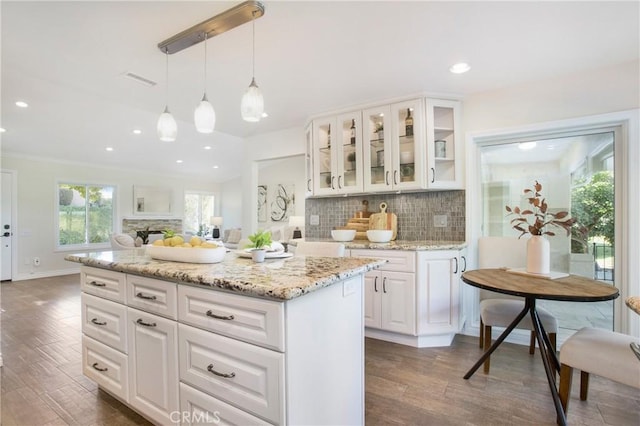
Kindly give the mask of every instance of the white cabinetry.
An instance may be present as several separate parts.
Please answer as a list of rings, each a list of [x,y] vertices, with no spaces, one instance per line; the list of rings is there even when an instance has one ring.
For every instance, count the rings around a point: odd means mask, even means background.
[[[379,191],[419,189],[425,188],[424,168],[425,163],[424,113],[422,99],[414,99],[406,101],[363,110],[364,139],[365,175],[364,179],[366,192]],[[385,129],[381,132],[377,129],[381,127]]]
[[[177,325],[175,321],[164,318],[132,308],[128,308],[129,362],[130,386],[129,404],[135,409],[147,417],[160,424],[171,424],[171,413],[177,411],[179,406],[178,391],[178,378]]]
[[[156,424],[276,424],[364,424],[364,336],[362,292],[363,276],[356,276],[293,300],[273,301],[83,266],[81,270],[83,342],[83,372],[100,386]]]
[[[428,171],[427,176],[427,186],[431,189],[464,189],[463,162],[463,143],[460,130],[461,114],[460,101],[426,99],[426,108],[427,148]]]
[[[463,251],[453,250],[415,251],[385,250],[369,250],[351,249],[351,257],[387,258],[388,262],[378,270],[365,274],[365,303],[364,312],[366,331],[365,336],[418,347],[439,346],[448,346],[462,325],[460,314],[460,276],[466,263]]]
[[[313,121],[313,182],[315,195],[326,195],[363,192],[362,171],[362,116],[360,111],[320,118]]]
[[[461,108],[459,101],[416,98],[398,102],[365,108],[361,111],[315,118],[306,133],[308,189],[306,195],[321,196],[367,192],[385,192],[403,190],[442,190],[463,188],[463,145],[459,128],[460,124]]]
[[[443,344],[450,344],[454,334],[460,330],[459,317],[460,300],[459,283],[462,263],[460,257],[460,252],[456,250],[444,250],[440,251],[418,251],[417,278],[416,286],[418,299],[422,301],[417,308],[417,325],[419,334],[429,334],[440,337]]]

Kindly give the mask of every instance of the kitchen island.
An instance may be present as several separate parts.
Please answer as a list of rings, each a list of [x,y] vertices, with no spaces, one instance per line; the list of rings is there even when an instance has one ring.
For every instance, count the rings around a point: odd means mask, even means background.
[[[141,249],[119,251],[68,255],[66,260],[81,263],[83,345],[83,372],[101,387],[157,424],[229,423],[234,424],[364,424],[364,357],[363,278],[365,273],[384,264],[384,259],[295,257],[258,264],[229,252],[222,263],[196,264],[153,260]]]

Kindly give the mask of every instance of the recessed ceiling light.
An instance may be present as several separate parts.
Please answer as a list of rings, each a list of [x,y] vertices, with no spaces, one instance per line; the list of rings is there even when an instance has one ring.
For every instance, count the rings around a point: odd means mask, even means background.
[[[2,128],[0,128],[0,133],[2,133],[6,132],[6,129]]]
[[[535,142],[524,142],[518,144],[518,148],[522,150],[530,150],[536,147],[537,143]]]
[[[132,132],[132,133],[137,135],[142,134],[142,130],[138,129],[134,129]]]
[[[26,102],[22,101],[18,101],[14,103],[16,104],[15,105],[21,108],[27,108],[28,106],[28,104]]]
[[[262,114],[262,118],[267,118],[269,116],[267,112],[263,112]]]
[[[210,146],[204,146],[204,149],[206,150],[210,150],[213,148]]]
[[[106,147],[105,150],[110,152],[114,150],[113,147]]]
[[[216,169],[220,168],[219,167],[218,165],[215,165],[211,168]]]
[[[176,163],[181,164],[179,163],[183,163],[183,160],[176,160]]]
[[[470,70],[470,68],[469,64],[462,62],[461,63],[457,63],[453,65],[449,68],[450,72],[457,74],[459,74],[464,73]]]

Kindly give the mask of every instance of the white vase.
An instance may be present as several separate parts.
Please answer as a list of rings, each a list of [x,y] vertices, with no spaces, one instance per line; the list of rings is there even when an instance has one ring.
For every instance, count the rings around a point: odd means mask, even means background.
[[[527,243],[527,263],[526,272],[534,274],[550,274],[550,243],[545,237],[535,235],[530,237]]]
[[[264,249],[256,249],[252,250],[252,257],[253,261],[257,263],[260,263],[264,262],[266,254],[266,250]]]

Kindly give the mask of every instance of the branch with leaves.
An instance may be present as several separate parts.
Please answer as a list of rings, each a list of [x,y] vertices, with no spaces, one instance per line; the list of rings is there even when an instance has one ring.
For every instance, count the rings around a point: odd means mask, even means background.
[[[545,199],[541,195],[542,185],[536,180],[533,189],[526,188],[523,193],[528,196],[528,202],[530,206],[528,209],[522,210],[517,206],[513,208],[506,206],[507,216],[516,215],[510,222],[512,227],[521,233],[518,238],[528,233],[539,236],[542,235],[555,236],[554,232],[546,230],[547,224],[564,229],[569,237],[571,231],[571,227],[575,224],[576,220],[569,217],[568,211],[562,211],[554,213],[548,211],[548,206]]]

